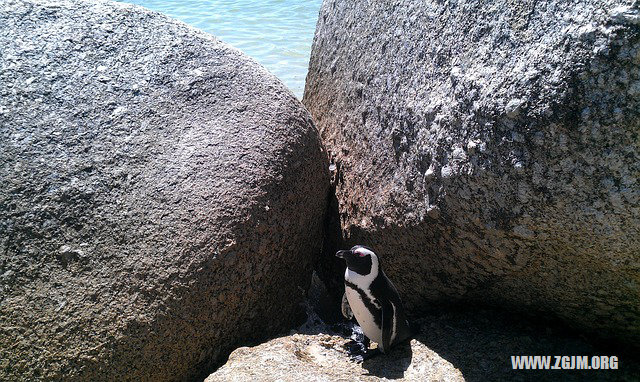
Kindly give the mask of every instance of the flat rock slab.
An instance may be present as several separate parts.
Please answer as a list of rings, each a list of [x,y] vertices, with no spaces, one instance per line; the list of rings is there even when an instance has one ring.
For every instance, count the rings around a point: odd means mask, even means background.
[[[384,357],[377,357],[360,364],[351,361],[342,346],[348,341],[343,337],[320,334],[314,335],[296,334],[291,336],[278,338],[252,348],[239,348],[231,354],[227,363],[204,381],[206,382],[225,381],[319,381],[374,381],[391,379],[401,381],[464,381],[461,372],[450,363],[418,341],[414,340]]]

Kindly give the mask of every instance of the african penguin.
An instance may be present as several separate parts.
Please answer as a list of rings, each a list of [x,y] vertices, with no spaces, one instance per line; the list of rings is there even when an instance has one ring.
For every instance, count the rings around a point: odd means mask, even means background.
[[[401,342],[411,336],[411,330],[405,316],[404,311],[400,297],[395,287],[382,270],[379,259],[375,253],[368,247],[357,245],[348,250],[337,251],[336,256],[345,260],[347,264],[347,268],[345,272],[345,293],[342,304],[342,313],[349,320],[352,313],[355,317],[365,336],[372,341],[378,343],[378,348],[384,354],[395,344]]]

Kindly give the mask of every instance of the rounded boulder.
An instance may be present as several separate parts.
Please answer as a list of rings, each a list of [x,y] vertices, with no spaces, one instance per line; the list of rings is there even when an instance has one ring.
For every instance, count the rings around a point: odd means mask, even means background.
[[[0,338],[0,380],[191,380],[203,377],[234,348],[290,328],[300,317],[300,308],[322,240],[322,223],[329,180],[326,157],[309,113],[283,84],[250,58],[212,36],[144,8],[115,2],[9,0],[0,4]]]

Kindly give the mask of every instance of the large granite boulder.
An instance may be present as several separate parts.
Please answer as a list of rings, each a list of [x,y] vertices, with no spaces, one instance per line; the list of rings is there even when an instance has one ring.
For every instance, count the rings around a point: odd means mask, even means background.
[[[291,327],[300,318],[298,306],[309,283],[314,260],[320,249],[322,218],[329,182],[326,158],[308,112],[276,78],[246,56],[209,35],[139,7],[114,2],[8,0],[0,5],[0,380],[188,380],[201,377],[235,347]]]
[[[529,1],[463,1],[433,2],[397,1],[351,2],[325,0],[319,16],[303,103],[311,111],[335,167],[338,211],[346,242],[372,245],[383,257],[384,266],[411,310],[417,312],[432,302],[478,301],[530,312],[548,312],[584,329],[636,343],[640,342],[640,145],[640,10],[637,2],[617,0]]]

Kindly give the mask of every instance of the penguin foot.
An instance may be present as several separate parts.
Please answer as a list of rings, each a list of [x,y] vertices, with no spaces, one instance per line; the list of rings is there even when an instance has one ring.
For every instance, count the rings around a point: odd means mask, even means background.
[[[351,340],[349,341],[343,345],[343,347],[347,352],[350,356],[354,354],[361,354],[366,352],[367,350],[367,345],[362,342],[355,340]]]
[[[349,354],[350,359],[354,362],[358,363],[362,363],[367,360],[368,360],[382,353],[379,349],[375,348],[377,349],[368,349],[365,351],[357,353],[353,353]]]
[[[354,340],[351,340],[346,343],[343,346],[349,356],[351,360],[357,363],[361,363],[381,353],[380,349],[369,349],[367,341],[362,342]]]

